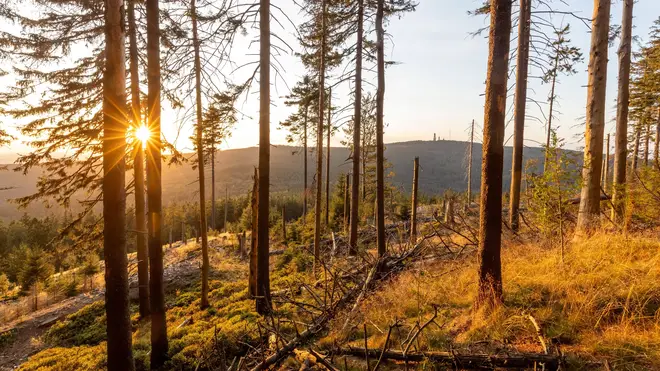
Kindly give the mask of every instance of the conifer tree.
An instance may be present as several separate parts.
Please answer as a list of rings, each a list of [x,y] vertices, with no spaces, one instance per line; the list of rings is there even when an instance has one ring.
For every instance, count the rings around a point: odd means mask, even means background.
[[[147,36],[147,126],[151,136],[147,144],[146,158],[147,199],[149,216],[148,221],[148,235],[150,280],[151,342],[150,365],[151,369],[157,369],[163,366],[167,359],[168,347],[167,326],[164,299],[162,233],[162,152],[161,129],[161,78],[160,43],[159,0],[146,0]]]
[[[588,85],[585,143],[582,177],[582,186],[577,226],[577,233],[583,234],[592,231],[598,222],[600,214],[600,180],[604,133],[605,117],[605,98],[610,8],[611,0],[595,0],[594,4],[591,39],[590,59],[588,73]]]
[[[125,210],[126,206],[125,175],[126,131],[130,116],[126,110],[126,100],[124,32],[123,0],[106,0],[105,5],[105,65],[103,76],[103,178],[102,182],[103,202],[103,236],[105,267],[105,304],[107,323],[107,367],[109,371],[134,370],[128,291],[128,262],[126,244]]]
[[[479,259],[478,290],[475,307],[493,307],[502,303],[502,279],[500,254],[501,250],[502,188],[505,113],[507,85],[508,58],[510,41],[512,0],[490,0],[489,55],[486,86],[482,165],[479,239],[478,255]]]

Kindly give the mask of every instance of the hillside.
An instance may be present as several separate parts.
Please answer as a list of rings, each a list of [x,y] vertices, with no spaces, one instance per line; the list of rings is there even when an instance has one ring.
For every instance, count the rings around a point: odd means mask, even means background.
[[[468,142],[443,141],[419,141],[392,143],[386,145],[386,158],[391,163],[393,175],[392,183],[408,192],[411,188],[412,172],[412,162],[415,156],[420,156],[420,192],[427,194],[436,194],[448,189],[464,192],[466,185],[466,177]],[[226,186],[231,196],[246,194],[251,187],[253,169],[257,164],[258,149],[254,147],[219,152],[216,158],[216,181],[217,197],[223,197]],[[273,192],[301,192],[303,187],[303,158],[299,147],[283,146],[272,146],[271,151],[271,186]],[[195,200],[197,174],[190,164],[180,166],[163,166],[163,196],[165,204],[176,202]],[[0,192],[0,219],[8,220],[18,217],[24,213],[6,200],[30,194],[35,191],[35,184],[39,176],[37,171],[24,175],[11,171],[0,172],[0,187],[14,187]],[[340,175],[350,171],[349,152],[346,148],[333,147],[331,151],[331,179],[334,183]],[[473,191],[479,191],[482,147],[475,143],[473,159]],[[512,147],[505,147],[504,161],[505,167],[503,182],[505,191],[509,188]],[[308,157],[308,182],[311,187],[314,177],[315,153],[309,152]],[[50,212],[58,213],[56,209],[46,209],[41,205],[34,205],[26,211],[33,215],[44,215]],[[542,158],[542,148],[525,148],[525,160]],[[206,181],[210,184],[210,175]]]

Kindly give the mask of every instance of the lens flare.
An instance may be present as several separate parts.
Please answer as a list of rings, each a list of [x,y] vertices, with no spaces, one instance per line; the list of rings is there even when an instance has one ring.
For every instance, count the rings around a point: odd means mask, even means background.
[[[145,126],[139,126],[135,131],[135,137],[139,140],[145,145],[148,141],[151,135],[149,129]]]

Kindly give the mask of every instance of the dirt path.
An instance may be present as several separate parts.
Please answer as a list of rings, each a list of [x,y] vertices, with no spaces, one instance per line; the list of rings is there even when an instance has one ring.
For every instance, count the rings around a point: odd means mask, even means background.
[[[0,328],[0,334],[10,330],[14,332],[12,344],[0,349],[0,371],[14,370],[16,368],[30,356],[47,347],[39,338],[54,324],[58,321],[63,319],[68,315],[95,301],[103,299],[103,293],[100,289],[90,293],[82,294],[62,301],[58,303],[32,313],[26,318],[22,318],[5,325]]]
[[[34,312],[6,324],[0,325],[0,335],[9,331],[13,331],[11,344],[0,348],[0,371],[8,371],[16,369],[32,355],[51,346],[42,342],[41,337],[51,326],[87,305],[99,300],[103,300],[104,294],[104,289],[98,289],[91,292],[78,295]],[[166,287],[179,279],[198,274],[200,263],[200,252],[192,244],[185,245],[187,252],[184,256],[178,256],[178,249],[182,245],[178,242],[173,244],[172,249],[166,249],[165,259],[164,279]],[[133,299],[137,299],[137,276],[135,270],[130,268],[135,264],[135,254],[130,254],[129,259],[129,277],[130,295]],[[210,242],[212,248],[219,248],[216,241]]]

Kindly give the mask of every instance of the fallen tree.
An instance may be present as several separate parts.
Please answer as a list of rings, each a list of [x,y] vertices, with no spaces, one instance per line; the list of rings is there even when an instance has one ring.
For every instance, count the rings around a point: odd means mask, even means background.
[[[554,355],[531,353],[520,353],[510,354],[506,353],[490,354],[463,354],[456,352],[421,352],[404,354],[404,352],[391,350],[387,351],[383,351],[380,349],[368,349],[351,347],[349,348],[340,348],[333,350],[332,355],[344,355],[364,358],[366,354],[373,359],[378,359],[411,362],[415,363],[422,362],[431,362],[438,365],[442,364],[461,369],[524,368],[534,368],[541,365],[545,366],[545,370],[554,370],[558,369],[561,363],[561,357]]]

